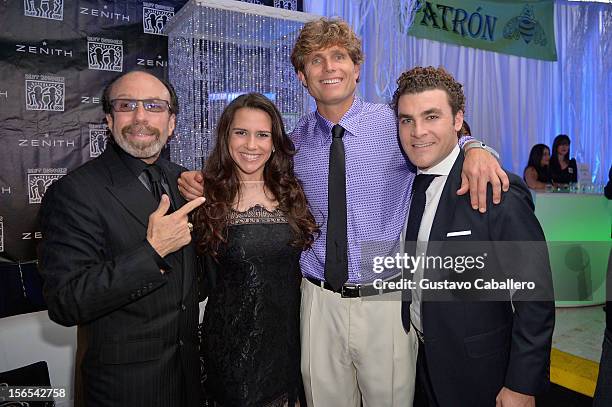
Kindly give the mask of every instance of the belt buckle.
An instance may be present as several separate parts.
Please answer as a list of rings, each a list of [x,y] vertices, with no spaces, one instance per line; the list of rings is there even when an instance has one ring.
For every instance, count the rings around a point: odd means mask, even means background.
[[[341,298],[356,298],[360,296],[360,287],[357,283],[357,285],[346,285],[346,284],[342,286],[341,291]]]

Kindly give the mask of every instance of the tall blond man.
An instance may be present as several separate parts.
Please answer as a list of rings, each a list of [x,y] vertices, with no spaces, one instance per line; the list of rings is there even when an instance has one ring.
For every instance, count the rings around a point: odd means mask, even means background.
[[[293,132],[292,138],[299,152],[295,157],[296,173],[302,180],[313,213],[322,227],[322,234],[311,250],[302,255],[301,264],[303,275],[301,328],[302,338],[302,371],[308,404],[315,406],[388,406],[408,406],[412,403],[416,354],[416,341],[412,333],[407,334],[402,327],[400,302],[392,300],[394,293],[380,295],[371,285],[378,276],[372,272],[371,265],[360,262],[361,246],[373,242],[389,242],[380,255],[391,254],[405,222],[415,170],[402,154],[397,135],[397,127],[394,113],[387,105],[367,103],[355,95],[364,58],[360,40],[346,22],[336,19],[322,19],[305,25],[296,41],[291,60],[299,78],[316,102],[317,110],[304,117]],[[471,150],[465,167],[475,170],[481,160],[486,161],[489,175],[480,177],[493,180],[499,190],[496,161],[487,152]],[[338,182],[336,145],[339,140],[344,154],[340,167],[344,167],[344,179]],[[338,268],[345,273],[338,287],[334,273]],[[345,199],[343,207],[337,210],[337,201]]]

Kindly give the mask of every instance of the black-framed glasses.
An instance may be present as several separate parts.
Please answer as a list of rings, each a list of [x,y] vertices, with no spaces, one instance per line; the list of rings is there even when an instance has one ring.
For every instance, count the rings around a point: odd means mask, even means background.
[[[114,99],[110,101],[110,102],[114,111],[117,112],[133,112],[137,107],[139,102],[142,102],[143,107],[146,111],[156,113],[160,113],[168,111],[170,106],[168,101],[163,100],[159,99]]]

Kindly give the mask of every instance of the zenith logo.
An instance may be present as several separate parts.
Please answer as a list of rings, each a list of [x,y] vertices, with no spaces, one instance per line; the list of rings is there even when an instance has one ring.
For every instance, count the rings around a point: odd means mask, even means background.
[[[108,5],[104,5],[102,10],[98,9],[91,8],[85,7],[79,7],[79,14],[84,15],[88,15],[110,20],[129,22],[131,16],[120,13],[113,12],[108,10]]]
[[[97,104],[101,103],[101,101],[100,97],[88,96],[81,96],[81,103],[84,104]]]
[[[41,47],[27,45],[21,44],[16,44],[16,52],[44,55],[57,56],[69,57],[73,57],[73,50],[64,50],[66,49],[48,47],[46,41],[43,41]]]
[[[141,66],[154,67],[168,67],[168,62],[167,60],[163,60],[161,55],[158,55],[156,60],[152,59],[137,58],[137,65]]]
[[[27,240],[42,239],[42,232],[38,231],[36,232],[24,232],[23,231],[21,240]]]
[[[43,135],[43,137],[38,139],[19,139],[19,147],[41,147],[45,148],[58,147],[75,147],[75,141],[62,138],[51,138],[48,133]]]

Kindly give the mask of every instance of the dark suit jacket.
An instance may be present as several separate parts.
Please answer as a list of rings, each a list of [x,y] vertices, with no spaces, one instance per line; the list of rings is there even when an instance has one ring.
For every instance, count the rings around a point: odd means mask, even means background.
[[[195,254],[191,245],[163,258],[173,269],[162,275],[152,248],[145,239],[149,215],[156,209],[157,203],[152,195],[130,170],[110,144],[103,154],[55,182],[44,196],[41,211],[43,238],[39,252],[40,270],[44,278],[44,293],[51,319],[64,326],[78,325],[76,405],[119,407],[124,406],[197,406],[199,397],[199,358],[197,336],[198,310]],[[183,168],[161,159],[157,162],[166,174],[176,208],[184,203],[177,189],[176,180]]]
[[[441,407],[467,407],[494,406],[497,393],[504,386],[518,392],[534,395],[543,392],[549,386],[549,370],[551,345],[554,322],[554,303],[550,301],[496,301],[439,301],[428,302],[424,292],[422,307],[422,319],[425,338],[425,353],[434,392]],[[544,234],[533,212],[534,208],[530,193],[521,179],[513,174],[509,174],[511,183],[510,190],[504,194],[500,205],[492,205],[490,188],[486,214],[481,214],[470,207],[469,195],[457,196],[456,191],[461,183],[461,169],[463,165],[462,151],[455,163],[445,184],[429,237],[430,242],[440,241],[447,247],[452,247],[452,241],[544,241]],[[547,252],[537,254],[545,258],[538,260],[545,264],[538,283],[550,284],[549,288],[552,293],[552,282]],[[469,236],[447,237],[447,232],[472,230]],[[480,277],[487,278],[491,273],[484,271]],[[505,262],[515,260],[506,257]],[[504,259],[506,253],[498,257]]]

